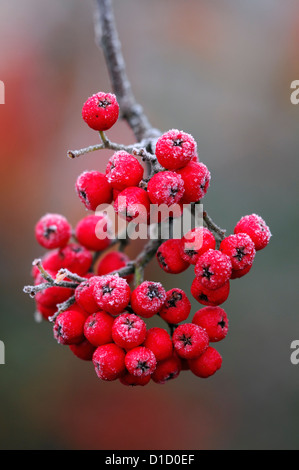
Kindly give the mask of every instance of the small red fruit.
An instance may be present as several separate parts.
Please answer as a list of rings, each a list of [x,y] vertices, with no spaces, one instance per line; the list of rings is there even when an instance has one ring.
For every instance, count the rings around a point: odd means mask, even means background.
[[[131,262],[130,258],[124,253],[117,251],[111,251],[104,256],[100,261],[97,267],[97,274],[98,276],[109,274],[126,266]],[[124,277],[128,283],[131,282],[135,275],[129,275]]]
[[[190,323],[186,323],[178,326],[175,330],[173,334],[173,342],[176,353],[181,357],[187,359],[192,359],[200,356],[207,348],[209,344],[209,339],[208,335],[204,329],[194,324]]]
[[[119,193],[116,198],[114,204],[114,209],[117,214],[122,218],[128,221],[134,221],[134,219],[137,219],[136,223],[147,223],[150,215],[150,202],[148,194],[144,189],[137,187],[128,187]]]
[[[222,358],[219,352],[212,347],[208,347],[208,348],[200,357],[190,360],[188,360],[188,364],[190,369],[192,373],[201,378],[207,378],[213,375],[221,368],[222,364]]]
[[[264,220],[259,215],[255,214],[251,214],[243,217],[240,220],[236,225],[234,231],[235,234],[240,233],[244,233],[248,234],[254,243],[256,251],[258,251],[266,247],[269,242],[271,237],[271,233],[269,228],[266,224]]]
[[[155,356],[157,361],[161,361],[168,358],[172,355],[173,351],[173,344],[171,338],[169,334],[165,329],[157,327],[152,327],[147,331],[145,340],[143,346],[149,349],[153,352]]]
[[[97,207],[102,204],[110,204],[112,200],[112,187],[107,180],[106,176],[98,171],[84,171],[77,179],[75,187],[78,196],[87,209],[92,211],[96,211]]]
[[[130,350],[125,357],[125,365],[129,373],[135,376],[140,377],[144,377],[152,374],[156,367],[157,362],[155,356],[153,352],[147,348],[142,346],[140,346]]]
[[[112,342],[112,327],[114,319],[111,315],[103,311],[99,311],[91,315],[87,318],[84,325],[84,334],[86,338],[92,345],[96,346],[100,346]]]
[[[194,158],[197,152],[197,144],[193,137],[188,133],[175,129],[171,129],[159,138],[156,145],[156,156],[160,164],[165,168],[171,170],[176,170],[185,166],[193,158]]]
[[[68,242],[71,236],[72,230],[71,226],[65,217],[59,214],[46,214],[38,221],[35,227],[35,235],[38,242],[41,246],[47,249],[61,248],[65,246]]]
[[[205,288],[199,280],[195,278],[192,283],[191,288],[191,294],[197,301],[203,305],[212,306],[217,306],[225,302],[229,296],[230,288],[230,283],[228,280],[222,287],[213,290]]]
[[[225,254],[218,250],[209,249],[209,250],[199,257],[195,266],[195,274],[197,278],[202,284],[205,287],[212,290],[217,289],[222,286],[230,279],[232,272],[232,264],[230,258]]]
[[[114,321],[112,328],[112,337],[114,342],[121,347],[127,350],[134,348],[141,345],[144,341],[146,336],[146,324],[139,316],[125,312],[117,317]]]
[[[151,377],[154,382],[158,384],[164,384],[170,380],[174,379],[178,377],[182,369],[182,360],[174,353],[172,356],[160,362],[158,362],[156,368]]]
[[[101,251],[107,248],[111,242],[109,227],[110,223],[110,219],[108,219],[107,215],[103,213],[104,214],[93,215],[89,215],[85,217],[79,221],[76,227],[76,236],[79,243],[87,249],[93,251]]]
[[[149,281],[145,281],[134,289],[131,295],[131,306],[134,312],[144,318],[149,318],[156,314],[161,310],[166,299],[166,293],[161,283]]]
[[[209,337],[209,342],[218,342],[222,340],[227,336],[228,330],[228,320],[226,312],[221,307],[217,306],[218,307],[205,307],[195,313],[191,322],[205,329]]]
[[[108,164],[106,168],[106,178],[113,188],[113,189],[121,191],[128,187],[138,186],[143,177],[144,169],[137,159],[135,157],[124,151],[118,151],[110,158]]]
[[[87,99],[83,106],[82,111],[82,116],[87,125],[94,130],[99,131],[104,131],[110,129],[114,125],[118,118],[119,114],[119,106],[115,95],[110,93],[98,92]]]
[[[67,311],[60,313],[57,317],[53,328],[54,336],[58,343],[63,345],[67,345],[81,343],[84,339],[84,330],[85,316],[75,310],[67,310]]]
[[[245,233],[240,233],[231,235],[223,239],[220,245],[220,251],[230,257],[233,271],[238,271],[243,269],[250,265],[251,266],[254,260],[256,252],[254,243],[249,236]]]
[[[170,274],[178,274],[184,271],[189,267],[189,263],[182,258],[181,253],[181,239],[168,239],[162,243],[158,249],[156,254],[156,258],[161,268],[164,271]]]
[[[211,177],[210,173],[208,169],[203,163],[191,161],[188,165],[181,169],[176,172],[180,174],[184,182],[184,189],[185,189],[182,201],[185,204],[192,202],[196,202],[204,197],[209,187]]]
[[[187,319],[190,313],[191,309],[191,304],[187,296],[183,290],[176,288],[174,288],[166,292],[166,300],[159,314],[163,320],[171,324],[177,324]]]
[[[180,252],[183,260],[193,265],[195,265],[199,257],[209,249],[215,249],[216,245],[216,241],[214,235],[205,227],[196,227],[185,234],[181,241],[180,248]]]
[[[184,193],[184,182],[180,175],[176,173],[169,171],[163,171],[155,174],[150,180],[148,184],[147,189],[148,195],[152,204],[160,205],[165,204],[169,207],[170,206],[177,203],[181,200]]]
[[[93,294],[96,301],[99,307],[105,311],[113,315],[117,315],[121,313],[125,310],[129,303],[130,299],[130,288],[126,280],[117,275],[106,275],[97,277],[97,279],[94,284],[93,290]]]
[[[125,372],[125,351],[114,343],[110,343],[97,347],[93,355],[92,361],[95,368],[96,373],[99,378],[106,381],[112,381],[117,379],[121,377]]]
[[[75,356],[82,360],[87,361],[92,361],[93,354],[96,348],[96,347],[91,344],[87,339],[84,339],[81,343],[69,345],[70,350],[72,351]]]

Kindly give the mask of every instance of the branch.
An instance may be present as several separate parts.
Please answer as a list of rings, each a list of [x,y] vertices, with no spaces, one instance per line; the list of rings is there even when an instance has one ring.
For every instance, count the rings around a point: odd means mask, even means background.
[[[116,26],[111,0],[95,0],[96,5],[94,18],[95,26],[95,36],[97,45],[102,49],[105,57],[108,70],[113,89],[118,101],[123,118],[126,120],[133,131],[138,142],[145,138],[152,139],[161,135],[161,132],[153,128],[143,111],[142,107],[138,104],[133,94],[130,82],[127,76],[124,60]]]

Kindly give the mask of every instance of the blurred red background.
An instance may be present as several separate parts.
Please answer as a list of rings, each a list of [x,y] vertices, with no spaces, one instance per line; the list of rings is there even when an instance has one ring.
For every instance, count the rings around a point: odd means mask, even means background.
[[[211,187],[203,203],[211,216],[230,233],[242,215],[255,212],[265,218],[273,234],[269,247],[259,254],[249,275],[233,284],[230,298],[224,306],[230,319],[230,331],[226,340],[217,347],[223,356],[223,369],[207,382],[186,373],[163,387],[152,383],[148,387],[128,389],[117,382],[104,384],[98,380],[91,365],[81,362],[53,339],[51,324],[34,322],[34,302],[22,292],[23,285],[30,283],[31,261],[43,253],[34,238],[34,223],[46,212],[62,212],[73,225],[86,213],[74,190],[75,178],[85,169],[104,169],[111,152],[96,152],[71,161],[66,156],[66,151],[97,143],[97,136],[81,120],[81,107],[87,97],[100,90],[112,91],[102,53],[95,45],[93,29],[93,2],[28,0],[2,0],[0,7],[1,80],[5,83],[5,105],[0,105],[1,225],[1,298],[0,337],[6,347],[6,364],[0,367],[0,448],[6,449],[175,449],[298,448],[298,368],[290,363],[290,343],[299,336],[297,308],[298,158],[298,108],[290,103],[290,83],[299,77],[298,53],[299,9],[297,2],[242,1],[210,2],[206,0],[114,1],[117,22],[133,90],[155,127],[162,129],[179,128],[191,133],[198,142],[200,157],[212,173]],[[161,280],[166,288],[181,287],[188,292],[193,278],[192,270],[175,277],[162,273],[153,260],[147,271],[148,278]],[[133,137],[125,122],[119,122],[109,133],[112,140],[131,144]],[[193,313],[201,307],[190,297]],[[127,253],[134,254],[134,246]]]

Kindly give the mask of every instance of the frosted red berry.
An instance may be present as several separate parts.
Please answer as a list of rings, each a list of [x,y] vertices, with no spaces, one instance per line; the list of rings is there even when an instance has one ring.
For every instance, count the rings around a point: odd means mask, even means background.
[[[165,204],[169,207],[170,206],[177,203],[181,200],[184,193],[184,182],[180,175],[176,173],[169,171],[162,171],[164,172],[159,172],[152,176],[148,183],[147,189],[148,195],[152,204],[160,205]]]
[[[172,356],[162,361],[158,362],[156,368],[151,377],[154,382],[158,384],[163,384],[178,377],[182,369],[182,360],[176,355],[178,354],[173,354]]]
[[[210,306],[217,306],[225,302],[228,298],[230,291],[230,281],[227,281],[224,285],[219,288],[213,290],[205,288],[201,282],[195,277],[191,285],[191,294],[197,301],[203,305]]]
[[[65,268],[72,272],[82,276],[86,275],[90,268],[92,264],[93,258],[91,252],[84,247],[78,243],[70,243],[65,247],[57,252],[57,261],[60,260],[62,268]]]
[[[141,345],[144,341],[146,336],[146,325],[144,321],[137,315],[126,312],[119,315],[114,321],[112,328],[112,335],[113,341],[121,347],[127,350],[134,348]]]
[[[36,311],[41,315],[44,320],[48,320],[49,318],[50,317],[56,313],[57,309],[56,304],[55,306],[51,306],[49,307],[44,305],[39,302],[36,302]]]
[[[47,249],[51,249],[64,247],[68,242],[71,236],[72,232],[71,226],[65,217],[59,214],[51,214],[49,213],[40,218],[35,227],[35,235],[36,239],[41,246]]]
[[[168,358],[172,355],[173,351],[173,344],[171,338],[169,334],[165,329],[158,327],[151,327],[146,333],[146,337],[143,346],[149,349],[153,352],[155,356],[157,361],[161,361]]]
[[[174,288],[166,292],[166,300],[162,308],[159,313],[160,317],[168,323],[173,324],[178,324],[187,319],[190,313],[191,309],[191,304],[186,294],[182,289]]]
[[[184,193],[182,201],[185,204],[198,201],[204,197],[209,187],[210,183],[211,176],[209,171],[207,167],[203,163],[191,161],[188,165],[181,169],[176,172],[183,178],[184,184]]]
[[[130,222],[136,219],[136,223],[147,223],[150,215],[150,202],[147,191],[141,188],[137,187],[128,187],[119,193],[116,198],[114,204],[114,209],[117,214],[122,218]]]
[[[77,344],[68,345],[73,354],[78,358],[85,361],[92,361],[93,354],[96,348],[96,347],[91,344],[87,339],[84,339],[83,341]]]
[[[95,368],[96,373],[99,378],[106,381],[111,381],[115,380],[119,378],[126,372],[125,363],[125,351],[114,343],[110,343],[97,347],[93,355],[92,361]]]
[[[67,311],[60,313],[57,317],[53,328],[54,336],[58,343],[65,345],[76,344],[82,342],[84,339],[84,330],[85,316],[75,310],[67,310]]]
[[[156,253],[156,258],[161,268],[164,271],[170,274],[176,274],[180,273],[184,271],[189,267],[189,263],[182,258],[181,253],[181,239],[168,239],[161,244]]]
[[[110,204],[112,200],[113,193],[112,187],[104,174],[98,171],[85,171],[81,174],[80,174],[76,181],[75,188],[78,196],[87,209],[92,211],[96,211],[97,207],[102,204]]]
[[[127,352],[125,359],[125,365],[129,373],[135,376],[140,377],[151,375],[154,371],[156,367],[157,362],[154,354],[151,350],[147,348],[142,346],[137,346],[139,347],[134,348]]]
[[[94,297],[96,301],[100,308],[109,313],[113,315],[117,315],[123,312],[129,304],[131,291],[129,286],[126,280],[117,275],[106,275],[104,276],[99,276],[97,280],[94,285],[93,292]]]
[[[236,225],[234,231],[235,234],[240,233],[245,233],[249,235],[255,245],[256,252],[266,247],[269,242],[271,237],[271,233],[269,228],[266,224],[264,220],[258,215],[256,214],[247,215],[242,217]]]
[[[195,266],[195,274],[197,278],[202,284],[205,287],[209,289],[216,289],[222,286],[230,279],[232,271],[232,264],[230,258],[225,254],[218,250],[209,249],[209,250],[199,257]]]
[[[227,336],[228,332],[229,324],[227,316],[225,310],[218,306],[214,307],[205,307],[195,313],[191,322],[205,329],[209,337],[209,342],[218,342],[222,340]]]
[[[205,227],[196,227],[185,234],[181,241],[180,248],[180,252],[183,260],[193,265],[195,265],[199,257],[209,249],[215,249],[216,245],[216,241],[214,235]]]
[[[118,118],[119,114],[119,106],[115,95],[110,93],[98,92],[87,99],[82,108],[82,116],[87,125],[94,130],[99,131],[105,131],[111,128],[116,122]]]
[[[131,298],[131,306],[134,312],[144,318],[149,318],[158,313],[162,308],[166,299],[166,292],[161,283],[157,282],[149,281],[145,281],[132,291]]]
[[[222,357],[219,352],[214,349],[214,348],[209,346],[207,350],[199,357],[188,361],[189,368],[194,375],[201,378],[206,378],[210,377],[216,373],[220,369],[222,365]]]
[[[171,129],[159,138],[156,145],[156,156],[160,164],[165,168],[171,170],[176,170],[185,166],[197,154],[197,144],[193,137],[188,133],[175,129]]]
[[[230,258],[232,265],[233,271],[240,270],[245,268],[253,263],[255,256],[256,252],[254,243],[248,235],[244,233],[238,233],[224,238],[221,243],[219,248],[222,253],[226,254]]]
[[[85,281],[80,283],[75,290],[75,295],[76,301],[80,307],[90,314],[94,313],[100,309],[100,308],[94,298],[93,291],[94,284],[98,277],[94,276]]]
[[[89,215],[80,220],[77,225],[75,231],[78,242],[87,249],[93,251],[101,251],[105,249],[109,246],[111,242],[110,233],[110,219],[108,219],[107,215],[103,213],[104,214],[93,215]]]
[[[111,251],[102,258],[97,266],[97,270],[96,271],[99,276],[112,273],[112,272],[120,269],[128,265],[131,261],[129,257],[125,253],[117,251]],[[133,273],[132,275],[124,276],[127,282],[131,282],[134,277]]]
[[[112,327],[114,319],[111,315],[104,311],[98,311],[87,318],[84,325],[84,334],[90,343],[95,346],[100,346],[112,342]]]
[[[127,372],[119,378],[119,380],[123,385],[130,386],[143,386],[147,385],[150,381],[151,379],[151,375],[143,376],[136,376],[131,374]]]
[[[231,279],[235,279],[240,278],[248,274],[252,267],[252,263],[251,265],[247,265],[245,268],[238,270],[233,270],[232,272]]]
[[[175,330],[173,334],[173,342],[176,353],[181,357],[187,359],[195,358],[201,355],[207,348],[209,344],[209,339],[208,335],[204,329],[192,323],[186,323],[178,326]]]
[[[106,175],[107,181],[112,185],[113,189],[121,191],[128,187],[138,186],[143,177],[144,169],[140,163],[135,157],[124,151],[119,151],[114,153],[112,157],[109,159],[108,164],[106,168]]]

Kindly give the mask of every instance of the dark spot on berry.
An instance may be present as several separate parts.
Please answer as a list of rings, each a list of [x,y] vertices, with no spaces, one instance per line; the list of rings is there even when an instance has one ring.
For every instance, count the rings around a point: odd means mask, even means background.
[[[165,380],[167,381],[172,379],[176,376],[175,375],[174,373],[170,373],[166,379]]]
[[[115,288],[111,287],[108,283],[106,286],[105,284],[102,288],[103,295],[107,294],[111,294],[114,289]]]
[[[130,330],[133,328],[134,328],[134,323],[135,323],[133,319],[133,321],[128,318],[125,320],[125,324],[127,325],[129,331]]]
[[[167,268],[167,263],[165,262],[165,258],[160,251],[157,254],[157,256],[159,263],[162,267]]]
[[[89,327],[93,327],[96,323],[96,319],[95,321],[94,319],[90,321],[88,325]]]
[[[208,298],[207,295],[206,295],[202,293],[201,293],[198,298],[203,301],[204,301],[208,302]]]
[[[170,197],[175,197],[178,192],[179,192],[179,188],[176,186],[172,187],[170,187],[169,194]]]
[[[190,347],[192,344],[191,337],[189,336],[185,336],[187,335],[183,334],[180,339],[183,342],[184,346],[185,347],[189,345]]]
[[[155,285],[149,285],[148,288],[147,296],[152,300],[155,298],[161,298],[161,294],[159,290],[159,287]]]
[[[165,306],[167,308],[176,307],[177,302],[181,300],[182,298],[182,294],[180,292],[174,291],[171,296],[171,297],[167,302]]]
[[[181,147],[184,142],[184,140],[182,139],[177,139],[173,140],[173,144],[174,148],[175,146],[179,146]]]
[[[150,368],[146,361],[138,361],[136,368],[137,369],[141,369],[143,373],[147,371]]]
[[[85,202],[87,199],[87,195],[85,191],[81,190],[79,193],[79,194],[84,200]]]
[[[102,108],[106,108],[111,104],[108,100],[104,99],[103,100],[99,100],[98,105],[98,106]]]
[[[210,280],[212,275],[213,275],[213,273],[209,271],[209,266],[204,266],[203,269],[202,277],[206,277],[209,281]]]
[[[187,256],[192,257],[198,254],[198,251],[197,250],[187,249],[189,250],[184,250],[184,252]]]
[[[206,177],[203,182],[200,186],[200,189],[205,190],[205,189],[207,182]]]
[[[238,259],[238,261],[242,261],[243,257],[247,255],[246,254],[244,251],[245,249],[244,245],[243,247],[236,247],[236,253],[233,257]]]
[[[72,250],[74,253],[78,253],[82,251],[82,248],[80,247],[72,247]]]
[[[222,329],[226,326],[226,323],[222,317],[222,319],[219,323],[218,321],[218,324]]]
[[[62,337],[62,326],[58,324],[58,326],[56,330],[56,335],[58,338]]]
[[[54,225],[47,227],[44,228],[43,236],[47,239],[49,239],[51,235],[57,231],[57,227]]]

